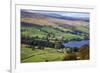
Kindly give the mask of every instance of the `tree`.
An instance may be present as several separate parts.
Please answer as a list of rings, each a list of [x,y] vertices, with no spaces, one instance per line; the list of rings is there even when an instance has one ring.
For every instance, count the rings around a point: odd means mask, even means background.
[[[58,41],[57,37],[55,40],[55,48],[57,49],[61,49],[62,48],[63,50],[64,46],[63,44],[64,38],[65,37],[61,37]]]
[[[84,60],[89,59],[90,55],[88,54],[90,53],[89,49],[89,45],[85,45],[81,47],[80,47],[79,51],[77,55],[79,57],[80,57],[81,60]]]
[[[66,52],[68,53],[64,53],[64,58],[63,59],[64,61],[71,60],[77,60],[77,58],[76,53],[74,53],[68,52],[70,53]]]

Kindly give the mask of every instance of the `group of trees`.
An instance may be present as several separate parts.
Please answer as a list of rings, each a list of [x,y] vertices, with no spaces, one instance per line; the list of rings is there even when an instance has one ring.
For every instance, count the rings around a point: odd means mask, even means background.
[[[64,61],[69,60],[85,60],[90,59],[90,56],[89,45],[83,45],[83,46],[79,48],[75,51],[74,49],[73,53],[71,50],[70,52],[68,51],[67,50],[64,54],[64,60],[63,58]]]
[[[55,35],[51,33],[49,33],[45,36],[47,37],[39,38],[38,36],[34,37],[25,36],[21,36],[21,42],[22,44],[26,44],[33,48],[34,50],[37,46],[38,49],[44,49],[45,47],[56,48],[57,49],[64,48],[63,43],[63,37],[58,39],[54,37],[56,36]],[[54,38],[53,40],[51,39]]]

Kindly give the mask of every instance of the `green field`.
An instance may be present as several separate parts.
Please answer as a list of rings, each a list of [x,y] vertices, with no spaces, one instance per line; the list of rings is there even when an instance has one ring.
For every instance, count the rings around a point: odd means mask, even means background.
[[[47,48],[43,50],[36,49],[32,50],[32,48],[30,48],[22,47],[21,50],[21,61],[22,63],[33,62],[40,62],[53,61],[59,61],[63,60],[64,56],[64,54],[62,53],[57,52],[57,49],[49,48]]]
[[[68,53],[60,52],[58,52],[58,49],[50,48],[46,48],[43,50],[31,48],[27,48],[24,46],[26,45],[22,46],[21,51],[21,63],[25,63],[38,62],[45,62],[60,61],[67,61],[71,60],[69,61],[76,60],[88,60],[90,56],[89,55],[89,50],[88,46],[84,47],[86,46],[80,48],[79,52],[70,53],[72,52]],[[77,59],[77,57],[79,58],[81,59]],[[32,50],[33,49],[35,50]]]
[[[22,32],[21,31],[21,35],[24,36],[34,37],[38,36],[40,38],[45,38],[48,33],[50,33],[54,34],[55,38],[64,37],[64,39],[71,39],[75,38],[84,39],[84,36],[83,35],[79,35],[70,33],[66,33],[67,31],[71,31],[74,29],[70,28],[66,28],[66,29],[62,27],[56,26],[57,27],[49,26],[41,26],[33,24],[32,24],[31,28],[30,26],[26,27],[22,25],[21,30],[25,30]],[[77,26],[75,30],[77,30],[81,31],[85,33],[88,32],[88,31],[89,30],[84,27],[80,27],[78,28]]]

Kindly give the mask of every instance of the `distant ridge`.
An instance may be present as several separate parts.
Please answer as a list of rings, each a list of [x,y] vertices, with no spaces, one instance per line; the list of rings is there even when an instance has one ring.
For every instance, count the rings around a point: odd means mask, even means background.
[[[63,16],[59,14],[53,13],[42,13],[38,12],[40,13],[36,12],[38,13],[34,12],[30,12],[23,10],[22,11],[21,9],[22,17],[27,16],[28,17],[32,17],[34,14],[34,16],[38,15],[42,16],[41,15],[49,17],[61,19],[68,20],[73,20],[74,21],[79,20],[88,22],[91,21],[87,18],[80,18],[67,16]]]

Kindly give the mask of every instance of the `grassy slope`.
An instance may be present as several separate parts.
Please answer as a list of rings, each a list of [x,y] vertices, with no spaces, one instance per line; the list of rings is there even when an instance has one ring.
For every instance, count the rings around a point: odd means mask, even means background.
[[[21,33],[21,34],[25,36],[29,35],[30,36],[34,36],[32,37],[37,36],[41,37],[39,38],[45,37],[47,33],[51,33],[55,34],[56,39],[57,38],[60,36],[61,37],[62,36],[66,39],[77,38],[81,38],[81,40],[84,36],[72,34],[63,32],[61,32],[61,30],[65,31],[71,31],[73,30],[69,28],[67,29],[66,27],[66,29],[62,27],[57,27],[59,26],[55,27],[59,29],[60,30],[54,29],[54,27],[45,26],[40,28],[42,29],[38,29],[38,27],[34,27],[34,24],[33,27],[26,27],[22,26],[21,29],[27,30]],[[82,31],[86,30],[85,31],[87,30],[84,28],[80,28],[85,30]],[[61,28],[62,28],[63,29],[61,29]],[[79,28],[78,27],[78,29],[79,29]]]
[[[59,61],[63,60],[64,54],[62,53],[57,52],[57,50],[52,48],[47,48],[43,50],[41,50],[37,49],[33,50],[30,48],[22,47],[21,49],[22,53],[21,51],[21,58],[22,56],[21,61],[22,63],[25,62],[23,63],[28,62],[45,62],[46,60],[51,61]]]
[[[21,52],[21,63],[25,63],[36,62],[45,62],[50,61],[48,62],[53,61],[61,61],[76,60],[88,60],[89,58],[89,47],[81,47],[79,51],[80,52],[68,53],[64,54],[64,53],[57,52],[57,49],[51,48],[44,47],[46,48],[43,50],[36,49],[32,50],[32,48],[26,48],[26,47],[22,45]],[[79,57],[79,59],[75,59],[78,57]]]

